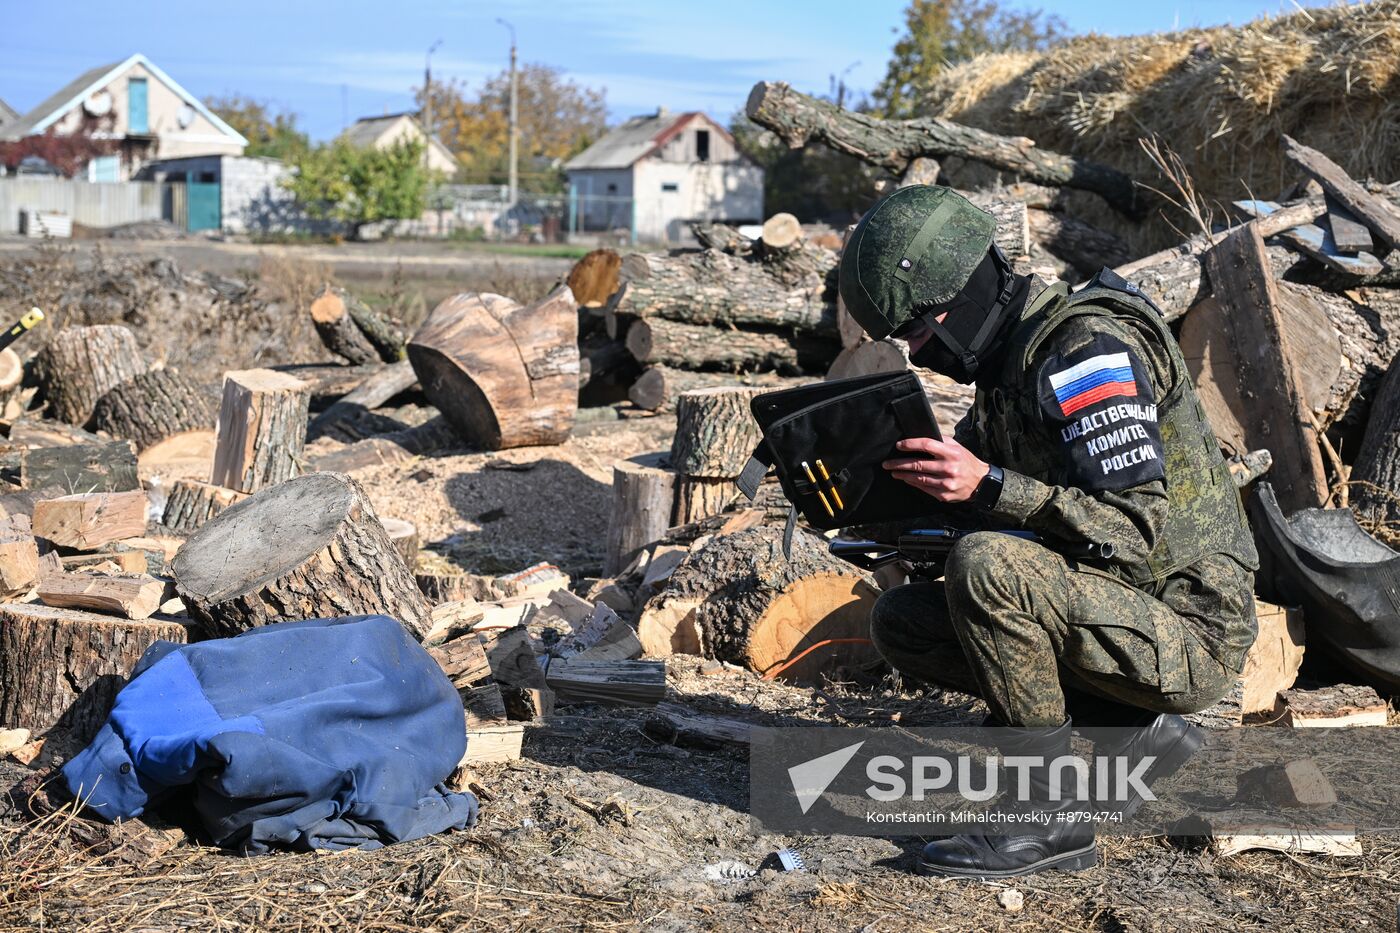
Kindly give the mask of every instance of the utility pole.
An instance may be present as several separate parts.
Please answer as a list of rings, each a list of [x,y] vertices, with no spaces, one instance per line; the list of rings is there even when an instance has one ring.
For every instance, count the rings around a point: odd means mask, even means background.
[[[426,137],[423,156],[424,169],[429,168],[429,152],[433,135],[433,106],[430,59],[432,54],[442,43],[442,39],[438,39],[428,48],[425,58],[424,107],[424,130]]]
[[[497,22],[509,29],[511,38],[510,57],[509,126],[509,207],[514,208],[518,201],[518,98],[517,75],[517,54],[515,30],[512,24],[498,17]]]

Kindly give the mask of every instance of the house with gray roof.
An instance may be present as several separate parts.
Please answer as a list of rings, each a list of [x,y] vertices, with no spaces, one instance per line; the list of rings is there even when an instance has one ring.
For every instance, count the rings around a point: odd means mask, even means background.
[[[344,131],[341,138],[357,149],[386,149],[401,141],[427,142],[426,153],[426,165],[429,170],[439,172],[451,178],[461,166],[451,151],[435,137],[429,139],[416,117],[410,113],[398,113],[375,117],[362,118]]]
[[[671,113],[662,107],[654,113],[628,119],[564,165],[573,206],[570,232],[630,231],[634,239],[670,244],[693,243],[690,226],[693,221],[762,222],[764,171],[736,148],[733,137],[724,127],[701,112]]]
[[[95,139],[112,141],[111,153],[91,158],[85,170],[89,181],[124,181],[133,178],[145,162],[157,158],[174,158],[199,155],[241,155],[248,141],[147,58],[138,52],[119,62],[97,66],[82,73],[26,113],[11,120],[0,120],[0,140],[12,141],[48,133],[61,135],[88,134]]]
[[[19,114],[2,99],[0,99],[0,128],[3,128],[6,124],[18,119]]]

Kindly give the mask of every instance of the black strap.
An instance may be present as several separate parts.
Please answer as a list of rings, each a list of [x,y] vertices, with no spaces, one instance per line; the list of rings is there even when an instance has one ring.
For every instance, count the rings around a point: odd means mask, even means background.
[[[761,441],[754,450],[749,460],[735,481],[736,485],[749,501],[753,501],[757,493],[760,484],[771,468],[773,461],[766,442]]]

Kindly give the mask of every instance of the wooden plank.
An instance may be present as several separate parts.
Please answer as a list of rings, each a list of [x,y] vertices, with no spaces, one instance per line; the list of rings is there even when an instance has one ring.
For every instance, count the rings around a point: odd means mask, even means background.
[[[46,539],[58,545],[85,550],[92,550],[122,539],[140,536],[145,533],[147,498],[143,491],[138,491],[64,496],[37,502],[34,509],[33,528],[36,537]]]
[[[515,760],[520,758],[523,744],[524,726],[518,723],[505,723],[497,725],[468,728],[467,733],[467,751],[458,766]]]
[[[664,702],[659,704],[644,725],[645,733],[655,739],[677,745],[711,749],[726,746],[747,747],[755,724],[734,718],[694,712],[678,704]]]
[[[665,696],[666,686],[665,662],[661,661],[635,661],[631,660],[601,661],[573,658],[552,661],[547,672],[547,682],[562,701],[609,703],[620,705],[652,706]]]
[[[1352,179],[1342,168],[1321,152],[1301,144],[1285,134],[1283,140],[1285,155],[1299,166],[1359,220],[1392,247],[1400,246],[1400,219],[1386,203]]]
[[[1279,692],[1292,688],[1303,659],[1305,647],[1305,632],[1301,610],[1278,606],[1256,599],[1256,617],[1258,621],[1258,635],[1248,654],[1240,678],[1244,685],[1240,713],[1244,716],[1267,711],[1272,716]]]
[[[1326,728],[1376,726],[1386,726],[1388,716],[1388,706],[1372,687],[1343,684],[1316,690],[1291,689],[1279,692],[1275,712],[1275,720],[1282,725],[1297,728]]]
[[[485,683],[459,690],[464,705],[466,728],[470,730],[489,726],[505,724],[508,720],[506,706],[499,686],[493,683]]]
[[[429,654],[443,670],[455,687],[462,690],[492,675],[492,669],[479,639],[475,634],[468,633],[443,644],[427,648]]]
[[[1327,498],[1327,485],[1311,412],[1303,395],[1295,354],[1285,336],[1278,291],[1258,229],[1251,222],[1208,251],[1202,259],[1216,298],[1222,305],[1241,384],[1251,387],[1252,396],[1243,428],[1246,449],[1268,448],[1276,458],[1273,473],[1281,507],[1288,512],[1321,505]]]
[[[87,570],[41,575],[35,590],[41,601],[48,605],[62,608],[90,610],[118,615],[135,620],[147,619],[155,613],[166,598],[167,582],[142,573],[103,573]]]
[[[1359,252],[1355,255],[1344,255],[1345,251],[1339,249],[1330,230],[1315,224],[1302,224],[1279,232],[1277,236],[1289,246],[1329,268],[1342,273],[1359,277],[1373,276],[1383,271],[1384,267],[1380,260],[1369,252]],[[1280,210],[1280,206],[1274,202],[1257,200],[1240,200],[1233,203],[1250,216],[1258,218],[1266,217]]]
[[[1353,214],[1331,195],[1329,194],[1324,196],[1327,209],[1325,226],[1329,229],[1337,249],[1346,253],[1370,252],[1374,250],[1373,238],[1368,228],[1357,220]]]

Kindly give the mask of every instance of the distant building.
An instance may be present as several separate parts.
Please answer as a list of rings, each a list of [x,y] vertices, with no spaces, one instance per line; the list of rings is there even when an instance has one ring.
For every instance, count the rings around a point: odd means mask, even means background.
[[[673,114],[661,107],[655,114],[633,117],[605,135],[587,149],[564,164],[574,205],[571,231],[630,230],[640,239],[670,243],[689,242],[691,221],[760,222],[763,218],[763,170],[740,152],[728,130],[701,112]]]
[[[412,113],[400,113],[378,117],[368,117],[360,119],[345,131],[342,137],[357,148],[385,149],[405,140],[421,142],[427,140],[427,168],[450,177],[456,174],[460,166],[458,161],[449,149],[436,138],[428,140],[422,126]]]
[[[7,124],[19,119],[19,114],[2,99],[0,99],[0,128],[2,128]]]
[[[17,140],[50,132],[61,135],[86,132],[96,139],[116,140],[116,153],[94,157],[86,166],[86,179],[92,181],[124,181],[133,178],[146,160],[197,155],[241,155],[248,141],[139,52],[118,63],[96,67],[79,76],[24,115],[0,125],[0,140]]]

